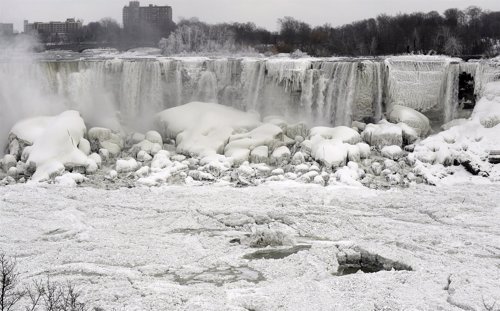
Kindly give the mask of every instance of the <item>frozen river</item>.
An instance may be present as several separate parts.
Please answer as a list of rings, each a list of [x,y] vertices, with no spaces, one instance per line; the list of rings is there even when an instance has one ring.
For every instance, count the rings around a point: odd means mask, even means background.
[[[41,186],[18,185],[0,188],[0,249],[17,259],[20,272],[26,278],[39,278],[48,273],[54,281],[71,281],[77,284],[87,302],[107,310],[482,310],[496,302],[497,309],[500,304],[500,197],[498,185],[459,185],[440,187],[419,186],[404,190],[378,191],[362,188],[324,187],[284,182],[246,188],[208,186],[119,189],[111,191],[89,188],[70,189],[47,185]],[[359,263],[366,271],[383,267],[393,271],[347,274],[357,270],[353,263]]]

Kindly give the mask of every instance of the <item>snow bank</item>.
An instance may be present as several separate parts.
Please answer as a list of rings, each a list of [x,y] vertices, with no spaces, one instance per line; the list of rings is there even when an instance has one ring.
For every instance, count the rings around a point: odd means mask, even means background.
[[[164,138],[176,139],[177,149],[179,153],[190,155],[200,155],[205,156],[217,153],[223,153],[225,146],[231,135],[239,131],[250,130],[260,125],[259,115],[254,113],[248,113],[225,106],[213,103],[193,102],[185,105],[165,110],[157,115],[157,125]]]

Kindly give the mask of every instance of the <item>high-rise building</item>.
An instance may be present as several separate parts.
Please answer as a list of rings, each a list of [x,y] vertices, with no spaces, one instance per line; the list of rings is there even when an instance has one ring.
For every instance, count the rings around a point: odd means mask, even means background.
[[[54,35],[56,34],[61,35],[65,35],[73,33],[77,31],[82,28],[82,22],[78,20],[78,21],[73,18],[69,18],[64,22],[60,22],[54,21],[46,23],[39,22],[29,23],[26,19],[24,22],[24,32],[27,33],[33,33],[33,32],[46,35]]]
[[[13,35],[14,31],[14,27],[13,24],[9,23],[0,23],[0,35]]]
[[[141,7],[139,1],[131,1],[128,6],[123,7],[123,23],[125,31],[134,33],[159,31],[162,34],[168,33],[172,28],[173,24],[172,15],[172,7],[168,6],[160,6],[152,5]]]

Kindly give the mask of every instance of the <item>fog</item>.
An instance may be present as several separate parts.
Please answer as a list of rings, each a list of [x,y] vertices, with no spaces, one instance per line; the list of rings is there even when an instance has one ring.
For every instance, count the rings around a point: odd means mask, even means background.
[[[34,55],[30,52],[36,43],[30,37],[20,36],[8,40],[0,36],[0,108],[0,146],[4,147],[7,141],[10,129],[15,122],[23,118],[34,116],[50,114],[63,110],[63,104],[62,100],[46,92],[47,86],[43,84],[43,80],[37,79],[38,74],[37,67],[32,64],[35,62]]]

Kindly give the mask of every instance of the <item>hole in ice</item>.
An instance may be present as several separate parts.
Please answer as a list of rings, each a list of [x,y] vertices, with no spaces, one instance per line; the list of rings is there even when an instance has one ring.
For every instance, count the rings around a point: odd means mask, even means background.
[[[374,273],[384,271],[414,271],[409,265],[380,256],[380,255],[363,250],[357,250],[349,249],[347,252],[339,254],[338,259],[339,267],[335,275],[340,276],[359,273],[361,272],[366,273]]]
[[[299,252],[303,250],[309,250],[311,247],[311,245],[297,245],[290,248],[278,248],[280,249],[275,248],[271,249],[272,248],[260,250],[243,256],[244,259],[252,260],[267,259],[282,259]]]

